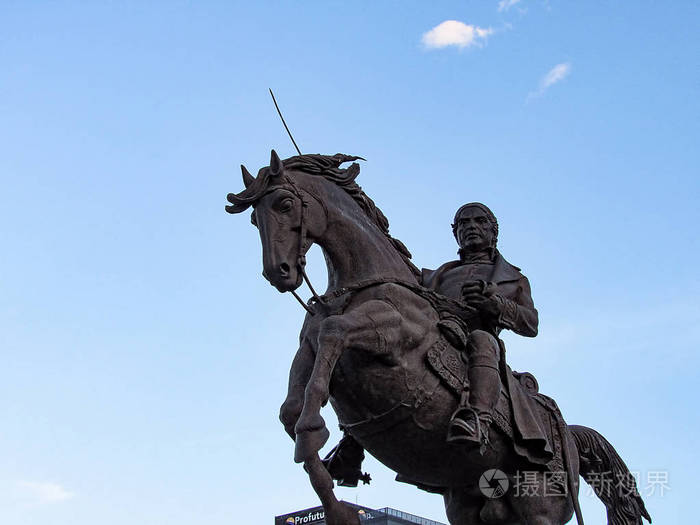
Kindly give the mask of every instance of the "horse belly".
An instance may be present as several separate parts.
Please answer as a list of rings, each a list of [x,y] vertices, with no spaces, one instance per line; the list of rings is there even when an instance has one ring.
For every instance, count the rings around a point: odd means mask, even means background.
[[[439,487],[475,486],[483,472],[498,462],[500,456],[494,451],[503,449],[499,447],[490,449],[482,456],[477,448],[465,446],[461,444],[448,444],[446,440],[449,419],[457,404],[456,400],[450,392],[441,388],[439,393],[407,419],[389,428],[360,440],[366,450],[385,465],[405,478],[420,484]]]
[[[383,414],[402,402],[407,396],[406,382],[410,383],[409,374],[405,369],[398,365],[389,367],[385,366],[378,366],[374,363],[359,367],[356,359],[347,364],[342,357],[334,372],[331,384],[331,402],[338,417],[341,422],[350,423],[364,420],[368,418],[370,414]]]
[[[369,453],[386,466],[406,479],[419,484],[436,487],[477,486],[479,477],[501,459],[496,450],[503,451],[503,447],[497,446],[489,450],[482,456],[477,448],[468,448],[463,445],[447,444],[446,439],[449,420],[457,405],[456,397],[439,383],[430,397],[422,401],[418,408],[395,409],[395,416],[388,414],[382,418],[383,412],[374,408],[370,413],[375,414],[376,420],[363,425],[349,425],[349,432]],[[362,419],[357,412],[350,418],[341,399],[336,396],[332,402],[341,423],[367,421],[367,417]],[[402,400],[394,395],[392,401],[384,406],[388,411]],[[360,387],[365,392],[374,381],[368,380]],[[492,432],[492,438],[501,441],[496,432]],[[405,395],[408,390],[404,387],[401,392]],[[374,385],[380,390],[382,385]]]

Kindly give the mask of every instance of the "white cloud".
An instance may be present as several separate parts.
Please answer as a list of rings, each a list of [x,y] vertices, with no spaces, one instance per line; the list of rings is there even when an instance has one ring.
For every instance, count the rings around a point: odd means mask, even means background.
[[[482,28],[454,20],[447,20],[422,35],[422,42],[427,48],[436,49],[451,46],[462,48],[474,46],[481,46],[486,41],[487,37],[493,33],[493,29],[489,28]]]
[[[498,11],[500,12],[507,11],[512,7],[519,3],[521,1],[519,0],[500,0],[498,4]]]
[[[540,96],[551,86],[559,82],[568,76],[571,70],[571,64],[568,62],[555,65],[546,75],[541,78],[538,90],[530,93],[528,97],[529,98]]]
[[[48,504],[61,502],[72,498],[76,495],[58,484],[54,483],[29,482],[24,481],[18,482],[18,486],[26,493],[32,497],[38,504]]]
[[[558,64],[551,69],[543,78],[541,82],[541,89],[547,89],[552,85],[564,79],[569,73],[571,69],[571,63],[564,63]]]

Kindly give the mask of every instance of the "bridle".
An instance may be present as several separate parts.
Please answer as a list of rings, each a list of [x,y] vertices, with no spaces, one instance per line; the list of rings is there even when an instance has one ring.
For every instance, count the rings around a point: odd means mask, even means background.
[[[306,211],[309,205],[307,200],[297,185],[291,177],[285,176],[285,180],[290,190],[299,200],[301,204],[299,230],[299,243],[298,250],[297,267],[312,294],[315,303],[325,307],[326,304],[322,298],[318,295],[311,282],[305,270],[306,264],[306,258],[305,253],[308,248],[307,243],[307,228],[305,219]],[[302,299],[294,289],[290,291],[295,298],[308,313],[313,316],[317,313],[306,303]],[[323,202],[318,198],[309,193],[313,197],[320,203],[327,216],[328,212]]]

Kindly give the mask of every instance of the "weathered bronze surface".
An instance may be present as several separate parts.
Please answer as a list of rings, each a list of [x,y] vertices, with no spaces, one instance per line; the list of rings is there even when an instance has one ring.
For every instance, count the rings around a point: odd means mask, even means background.
[[[264,277],[281,292],[294,292],[305,279],[313,294],[301,332],[300,345],[291,368],[287,398],[281,407],[280,418],[295,445],[295,462],[303,463],[331,525],[359,524],[356,512],[334,498],[333,478],[350,487],[370,478],[360,470],[364,449],[397,473],[397,479],[443,495],[451,525],[493,524],[562,525],[575,514],[582,524],[577,497],[580,474],[590,484],[607,507],[609,525],[637,525],[649,517],[631,474],[612,446],[598,433],[590,428],[566,425],[554,400],[540,393],[533,375],[513,372],[506,364],[504,346],[498,335],[503,328],[531,338],[537,335],[538,319],[527,278],[497,251],[498,224],[492,212],[481,203],[469,203],[458,210],[453,226],[461,257],[434,270],[418,270],[405,246],[389,234],[387,218],[355,182],[360,165],[340,166],[360,158],[344,155],[299,155],[282,161],[273,150],[269,167],[263,167],[255,178],[242,166],[245,190],[228,196],[230,213],[240,213],[252,207],[252,221],[259,231],[263,249]],[[314,242],[322,248],[327,263],[329,288],[319,297],[305,275],[305,254]],[[330,436],[319,410],[330,399],[346,437],[323,461],[318,453]]]

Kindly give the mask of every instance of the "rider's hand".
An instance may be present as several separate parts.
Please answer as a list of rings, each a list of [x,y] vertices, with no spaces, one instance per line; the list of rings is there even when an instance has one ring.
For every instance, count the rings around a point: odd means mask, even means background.
[[[470,281],[463,285],[461,291],[463,301],[469,303],[474,300],[484,298],[483,291],[484,285],[484,281]]]
[[[501,312],[501,303],[495,295],[496,287],[495,283],[487,283],[484,281],[472,281],[465,284],[462,288],[462,300],[470,306],[476,309],[480,312],[497,318]]]
[[[496,296],[485,297],[483,295],[479,297],[470,298],[470,300],[466,301],[468,305],[474,307],[480,312],[497,318],[500,316],[502,304]]]
[[[461,288],[462,300],[467,300],[476,297],[489,297],[493,295],[497,292],[497,285],[492,282],[488,282],[481,280],[474,281],[468,281]]]

